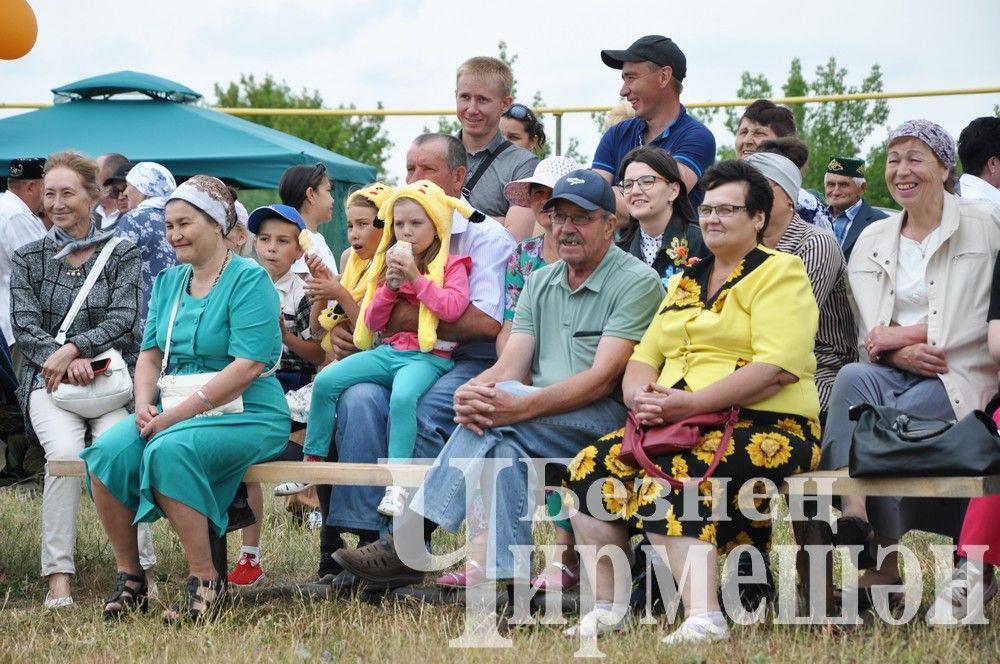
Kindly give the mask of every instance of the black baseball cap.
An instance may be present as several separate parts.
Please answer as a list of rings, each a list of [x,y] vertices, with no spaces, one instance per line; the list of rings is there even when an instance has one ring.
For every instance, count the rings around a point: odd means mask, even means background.
[[[126,161],[111,175],[105,179],[105,180],[102,184],[107,187],[110,182],[117,181],[125,182],[128,174],[134,166],[131,162]]]
[[[682,81],[686,75],[686,57],[676,44],[669,38],[658,35],[647,35],[636,40],[627,50],[616,50],[606,49],[601,51],[602,60],[608,67],[621,70],[625,62],[639,62],[650,61],[661,67],[670,65],[673,77]]]

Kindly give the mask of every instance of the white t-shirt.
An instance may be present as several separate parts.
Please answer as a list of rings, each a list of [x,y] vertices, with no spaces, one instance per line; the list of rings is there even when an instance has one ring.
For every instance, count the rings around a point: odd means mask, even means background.
[[[941,243],[940,228],[937,228],[921,242],[900,235],[896,277],[895,300],[893,315],[893,320],[901,326],[914,325],[928,322],[928,298],[925,281],[926,270],[928,262]]]
[[[984,180],[971,174],[965,173],[959,179],[960,194],[963,199],[977,200],[1000,205],[1000,191]]]
[[[43,223],[15,193],[9,191],[0,194],[0,327],[8,345],[15,343],[12,330],[10,313],[11,305],[10,289],[12,265],[12,255],[24,245],[44,237],[47,232]]]

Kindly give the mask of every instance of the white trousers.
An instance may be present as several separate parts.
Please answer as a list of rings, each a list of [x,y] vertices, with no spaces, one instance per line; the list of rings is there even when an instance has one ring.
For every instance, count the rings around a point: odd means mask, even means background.
[[[42,508],[41,570],[43,578],[55,573],[75,573],[73,552],[75,547],[77,519],[82,483],[79,477],[54,477],[45,472]],[[92,439],[96,439],[129,413],[123,408],[114,410],[100,417],[89,420],[59,408],[44,388],[31,391],[29,413],[32,426],[44,450],[47,461],[53,459],[78,458],[85,445],[85,435],[89,424]],[[155,565],[156,561],[149,524],[143,523],[138,526],[138,543],[142,568],[147,569]]]

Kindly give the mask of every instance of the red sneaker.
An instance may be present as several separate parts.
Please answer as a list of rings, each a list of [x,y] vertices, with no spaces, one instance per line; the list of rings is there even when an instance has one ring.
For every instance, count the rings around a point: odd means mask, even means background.
[[[233,586],[240,587],[253,587],[258,585],[264,581],[266,577],[258,559],[254,556],[248,553],[243,553],[233,570],[228,575],[228,583]]]

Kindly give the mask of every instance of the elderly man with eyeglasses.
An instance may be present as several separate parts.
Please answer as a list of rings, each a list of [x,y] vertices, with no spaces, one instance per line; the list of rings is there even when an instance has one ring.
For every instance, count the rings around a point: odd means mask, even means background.
[[[480,479],[487,505],[491,507],[486,572],[487,578],[528,583],[529,565],[516,566],[512,545],[531,545],[532,516],[541,493],[536,472],[525,460],[550,459],[549,467],[562,466],[586,444],[620,425],[626,415],[619,383],[633,348],[647,327],[664,292],[655,273],[640,261],[614,246],[615,198],[610,185],[592,171],[576,170],[559,179],[545,209],[550,210],[560,259],[532,273],[518,301],[512,332],[496,364],[460,387],[453,398],[458,427],[446,444],[407,512],[394,523],[394,533],[419,531],[421,517],[454,533],[466,517],[465,473]],[[419,537],[389,537],[355,550],[341,549],[333,557],[348,571],[372,585],[395,586],[419,582],[424,574],[403,562],[396,544],[419,557],[424,552]],[[490,461],[509,466],[494,478],[489,474]]]

